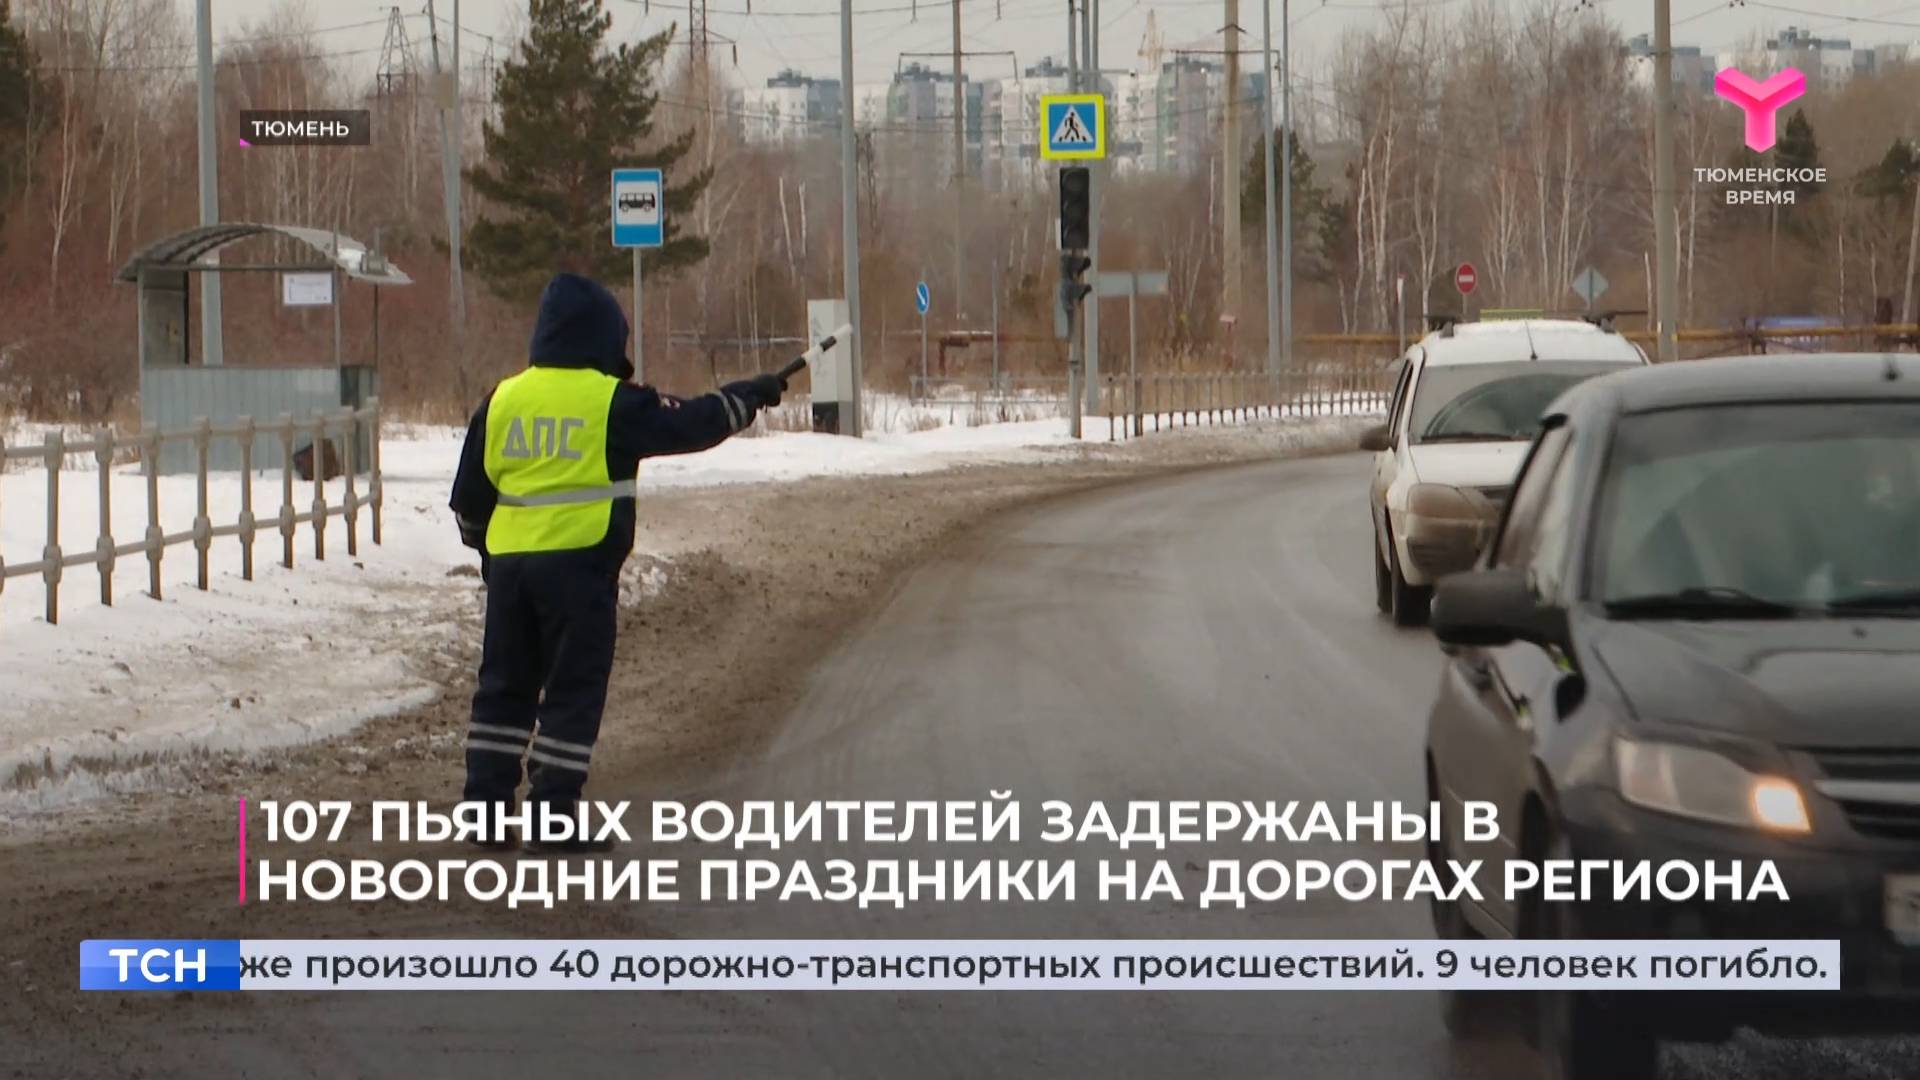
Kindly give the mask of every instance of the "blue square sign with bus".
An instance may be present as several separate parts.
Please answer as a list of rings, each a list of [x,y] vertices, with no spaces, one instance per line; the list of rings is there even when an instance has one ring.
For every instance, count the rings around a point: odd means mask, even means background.
[[[1097,94],[1044,95],[1041,99],[1041,156],[1048,160],[1077,160],[1100,159],[1106,157],[1106,134],[1103,95]]]
[[[657,248],[664,244],[664,196],[662,170],[655,168],[621,168],[612,172],[612,243],[617,248]]]

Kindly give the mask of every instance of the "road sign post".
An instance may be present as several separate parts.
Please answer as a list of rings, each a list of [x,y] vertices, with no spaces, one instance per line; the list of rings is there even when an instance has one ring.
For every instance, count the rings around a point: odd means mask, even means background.
[[[1167,271],[1114,271],[1100,272],[1095,275],[1095,298],[1126,297],[1128,301],[1129,374],[1132,423],[1135,436],[1143,435],[1143,427],[1137,349],[1137,303],[1140,296],[1163,296],[1168,294],[1169,278]]]
[[[928,317],[930,306],[930,287],[924,279],[915,286],[915,305],[920,318],[921,339],[920,362],[921,392],[926,393],[926,381],[928,377],[928,354],[929,350]]]
[[[1131,407],[1133,435],[1139,438],[1143,433],[1143,425],[1137,357],[1137,304],[1139,293],[1139,278],[1137,274],[1128,274],[1128,328],[1129,350],[1129,396]]]
[[[1589,266],[1576,276],[1571,285],[1574,292],[1582,298],[1589,313],[1593,311],[1598,298],[1607,291],[1610,282],[1594,268]]]
[[[1477,271],[1471,262],[1463,262],[1456,268],[1454,279],[1456,287],[1462,298],[1461,315],[1463,319],[1467,316],[1469,304],[1467,299],[1477,287]]]
[[[632,277],[632,354],[635,382],[644,382],[642,318],[642,253],[644,249],[661,247],[664,242],[664,195],[662,170],[655,168],[624,168],[613,170],[611,203],[612,239],[613,246],[632,249],[633,260]]]
[[[1405,328],[1405,286],[1406,280],[1404,272],[1396,275],[1395,284],[1396,308],[1396,328],[1398,348],[1397,355],[1404,355],[1406,351]]]

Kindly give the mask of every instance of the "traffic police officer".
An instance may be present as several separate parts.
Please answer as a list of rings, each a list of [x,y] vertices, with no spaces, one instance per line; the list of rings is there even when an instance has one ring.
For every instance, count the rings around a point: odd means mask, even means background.
[[[718,444],[750,423],[757,409],[777,405],[786,383],[775,375],[761,375],[685,401],[631,383],[627,321],[615,297],[594,281],[566,272],[553,277],[542,296],[527,369],[500,382],[471,419],[450,500],[464,543],[479,550],[487,593],[484,640],[466,745],[465,800],[491,804],[495,817],[513,805],[525,772],[532,803],[546,804],[555,815],[571,815],[583,789],[602,717],[614,653],[619,572],[634,543],[636,471],[642,458],[699,451]],[[577,838],[543,847],[569,849],[596,847]]]

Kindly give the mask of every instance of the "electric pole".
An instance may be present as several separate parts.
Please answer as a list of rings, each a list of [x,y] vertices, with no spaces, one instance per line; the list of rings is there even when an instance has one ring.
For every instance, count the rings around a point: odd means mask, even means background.
[[[1281,0],[1281,40],[1280,77],[1282,143],[1279,182],[1281,190],[1280,205],[1281,295],[1281,347],[1284,370],[1291,370],[1293,363],[1293,289],[1294,267],[1292,249],[1294,227],[1291,176],[1292,149],[1295,139],[1291,113],[1290,36],[1289,1]]]
[[[1222,132],[1222,239],[1223,243],[1222,312],[1237,321],[1240,306],[1241,288],[1239,196],[1240,192],[1238,118],[1240,87],[1239,49],[1239,0],[1225,0],[1225,27],[1223,37],[1225,57],[1226,90]]]
[[[850,405],[851,414],[843,430],[855,438],[863,437],[861,335],[857,171],[855,144],[854,46],[852,0],[841,0],[841,150],[843,218],[843,280],[852,331],[846,344],[851,381]]]
[[[452,46],[451,126],[452,130],[451,151],[453,164],[451,198],[452,204],[449,243],[458,332],[464,333],[465,315],[462,248],[463,242],[463,215],[460,195],[463,163],[463,99],[461,51],[462,22],[461,17],[461,0],[452,0],[453,41]]]
[[[1082,340],[1085,380],[1085,409],[1089,412],[1098,412],[1100,388],[1100,342],[1099,297],[1096,288],[1085,305]],[[1111,131],[1111,117],[1107,115],[1104,97],[1104,83],[1099,60],[1099,0],[1084,0],[1083,9],[1085,19],[1083,47],[1090,81],[1085,90],[1102,95],[1101,113]],[[1090,162],[1088,266],[1096,281],[1100,262],[1101,197],[1106,173],[1105,159]]]
[[[211,0],[198,0],[196,15],[198,74],[198,171],[200,220],[203,227],[219,223],[217,152],[215,106],[215,75],[212,44]],[[202,309],[202,365],[220,367],[223,363],[222,307],[219,275],[217,271],[200,274]],[[205,256],[208,263],[218,265],[218,251]]]
[[[961,5],[958,0],[951,0],[954,119],[954,161],[952,175],[955,203],[954,245],[953,316],[957,321],[963,311],[966,220],[965,184],[967,171],[965,152],[965,85],[962,67]]]
[[[454,339],[461,358],[465,357],[465,320],[464,275],[462,251],[464,226],[461,196],[464,130],[463,123],[461,46],[462,29],[460,0],[452,0],[452,78],[450,104],[450,140],[451,169],[448,197],[450,271],[454,318]],[[636,333],[638,315],[636,310]]]
[[[1279,210],[1276,204],[1275,112],[1273,101],[1272,0],[1262,0],[1262,82],[1263,112],[1265,241],[1267,273],[1266,291],[1268,332],[1267,375],[1272,376],[1279,374],[1281,361],[1281,343],[1285,333],[1280,314],[1280,285],[1282,260],[1278,223]]]
[[[1078,92],[1079,88],[1078,76],[1079,60],[1077,41],[1077,27],[1078,11],[1075,0],[1068,0],[1067,37],[1067,61],[1068,79],[1067,92],[1071,93]]]
[[[1916,268],[1920,266],[1920,183],[1917,183],[1913,205],[1913,216],[1909,241],[1907,265],[1899,321],[1902,326],[1912,326],[1914,322],[1914,300]]]
[[[1677,225],[1674,202],[1674,154],[1672,132],[1673,90],[1672,77],[1671,0],[1654,0],[1654,102],[1655,180],[1654,201],[1657,295],[1657,352],[1659,361],[1668,362],[1678,359],[1676,335],[1677,301]]]
[[[430,48],[434,74],[434,96],[440,112],[443,191],[449,246],[449,309],[450,331],[448,343],[460,389],[465,397],[467,368],[464,346],[465,305],[460,252],[461,218],[459,195],[459,160],[456,145],[459,137],[454,125],[458,122],[458,18],[456,5],[454,44],[455,67],[450,79],[441,64],[437,19],[433,0],[428,0]]]
[[[1067,310],[1069,330],[1067,344],[1068,379],[1067,392],[1070,399],[1070,436],[1076,439],[1080,437],[1080,418],[1086,393],[1077,380],[1085,371],[1084,332],[1075,319],[1074,306],[1069,304]],[[1083,7],[1091,0],[1068,0],[1067,43],[1068,94],[1083,91],[1082,62],[1080,22],[1084,17]],[[1065,173],[1060,172],[1060,182],[1064,191]],[[1062,240],[1063,259],[1068,250]]]

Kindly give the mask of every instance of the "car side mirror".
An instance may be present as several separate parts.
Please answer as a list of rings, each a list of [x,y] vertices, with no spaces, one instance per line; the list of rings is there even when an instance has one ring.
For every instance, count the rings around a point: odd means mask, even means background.
[[[1565,619],[1559,610],[1540,604],[1528,582],[1525,570],[1516,568],[1498,568],[1468,571],[1443,577],[1436,585],[1429,622],[1436,637],[1446,646],[1498,646],[1520,640],[1542,645],[1558,645],[1564,636]]]
[[[1359,441],[1359,449],[1367,451],[1384,451],[1390,448],[1391,444],[1390,432],[1386,424],[1380,424],[1368,428],[1362,432]]]

